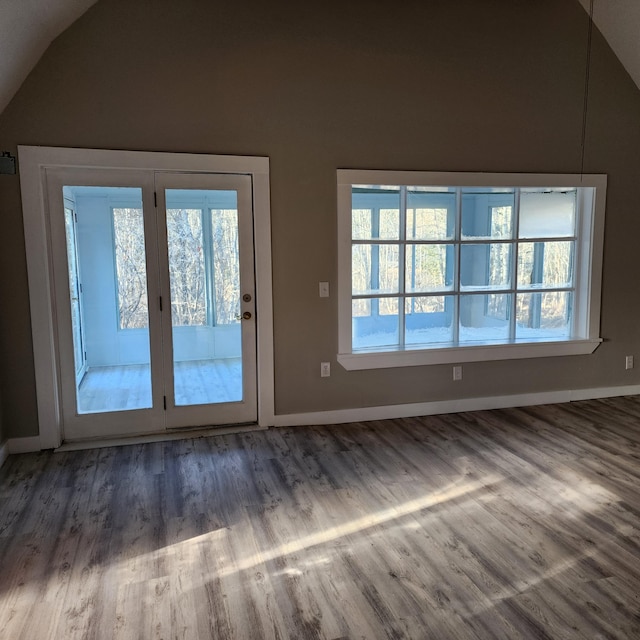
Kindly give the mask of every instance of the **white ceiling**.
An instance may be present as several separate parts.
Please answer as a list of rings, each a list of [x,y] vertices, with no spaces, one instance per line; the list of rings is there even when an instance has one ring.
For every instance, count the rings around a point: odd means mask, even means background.
[[[98,0],[0,0],[0,113],[3,111],[24,80],[53,40]],[[607,39],[610,45],[639,88],[640,84],[640,0],[594,0],[594,22]],[[585,9],[589,12],[591,0],[579,0]]]

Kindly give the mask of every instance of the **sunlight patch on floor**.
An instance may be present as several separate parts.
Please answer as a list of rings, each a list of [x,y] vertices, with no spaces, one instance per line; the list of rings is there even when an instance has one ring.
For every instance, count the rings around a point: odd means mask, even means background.
[[[500,476],[494,475],[479,481],[469,482],[456,486],[452,486],[446,490],[408,501],[400,505],[361,517],[325,530],[305,536],[272,549],[257,553],[244,559],[237,561],[234,566],[222,570],[218,577],[224,577],[233,573],[244,571],[281,557],[286,556],[360,532],[366,529],[392,521],[425,509],[430,508],[460,497],[480,489],[488,484],[493,484],[501,480]]]
[[[279,558],[292,555],[363,531],[445,503],[477,491],[502,479],[499,475],[491,475],[480,481],[453,483],[445,489],[357,518],[336,526],[301,537],[271,549],[259,550],[245,557],[234,557],[228,552],[230,548],[229,538],[239,535],[231,528],[222,528],[183,540],[159,549],[137,556],[134,564],[136,572],[146,564],[171,561],[184,568],[184,576],[189,583],[182,588],[192,588],[216,579],[220,579],[249,570]],[[306,558],[302,566],[307,568],[331,563],[331,559],[324,553],[316,559]],[[282,575],[301,575],[304,571],[297,567],[289,567],[279,572]],[[132,573],[131,559],[122,562],[122,573]],[[201,572],[195,573],[192,568],[201,566]]]

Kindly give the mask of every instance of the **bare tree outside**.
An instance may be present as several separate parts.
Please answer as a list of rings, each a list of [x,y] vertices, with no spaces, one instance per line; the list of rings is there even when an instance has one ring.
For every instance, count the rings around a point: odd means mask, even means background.
[[[208,324],[224,325],[236,323],[240,308],[240,282],[237,210],[212,210],[173,208],[166,211],[172,322],[174,326],[204,326]],[[143,213],[141,208],[114,208],[113,212],[119,319],[121,329],[148,328],[148,318]],[[205,246],[205,235],[210,245]]]
[[[397,238],[398,210],[352,209],[352,239],[357,240],[372,240],[369,244],[352,244],[352,289],[354,293],[373,294],[378,291],[395,292],[398,286],[398,245],[378,241]],[[417,292],[447,289],[447,260],[452,258],[448,254],[447,208],[414,208],[406,207],[406,238],[431,241],[442,240],[442,244],[407,244],[405,251],[405,290]],[[567,288],[572,286],[574,241],[518,242],[517,284],[519,289],[543,289],[547,287]],[[515,244],[512,238],[513,210],[511,205],[491,207],[489,237],[510,240],[487,245],[487,287],[502,288],[509,286]],[[570,297],[566,290],[553,292],[517,295],[517,318],[527,318],[526,326],[533,327],[540,322],[548,327],[559,327],[566,324],[569,312]],[[431,313],[444,311],[444,296],[409,297],[405,313]],[[492,318],[507,319],[511,305],[509,295],[488,293],[486,314]],[[372,315],[371,299],[355,299],[353,303],[353,318]],[[379,314],[397,313],[397,298],[386,298],[379,301]],[[532,300],[539,300],[537,313],[531,304]],[[541,250],[533,252],[536,244]],[[374,229],[380,229],[375,238]]]
[[[238,232],[238,217],[237,210],[211,210],[211,219],[215,300],[215,320],[218,325],[232,324],[238,322],[237,317],[240,312],[240,282]]]
[[[113,208],[113,219],[119,314],[120,329],[135,329],[148,327],[148,312],[147,289],[143,219],[143,213],[141,208]]]
[[[207,305],[205,283],[205,261],[203,243],[202,209],[167,209],[167,226],[171,295],[172,326],[201,326],[207,324]]]

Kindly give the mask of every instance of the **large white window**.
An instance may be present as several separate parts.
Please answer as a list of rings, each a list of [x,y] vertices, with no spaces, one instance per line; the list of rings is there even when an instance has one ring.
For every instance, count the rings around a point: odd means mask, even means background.
[[[460,174],[339,170],[338,175],[339,241],[339,305],[340,335],[338,360],[348,369],[355,369],[591,353],[599,344],[599,310],[606,176],[585,175]]]

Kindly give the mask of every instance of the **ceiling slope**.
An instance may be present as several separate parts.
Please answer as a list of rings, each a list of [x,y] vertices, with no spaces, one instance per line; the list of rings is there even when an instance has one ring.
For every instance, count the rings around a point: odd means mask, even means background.
[[[2,112],[27,76],[52,41],[98,0],[0,0],[0,114]],[[636,84],[640,88],[640,0],[594,0],[594,23],[602,33]],[[586,11],[590,11],[590,0],[579,0]]]
[[[636,84],[640,89],[640,2],[636,0],[593,0],[593,15],[594,23],[608,42],[610,46]],[[586,11],[590,12],[590,0],[579,0]]]
[[[0,114],[2,112],[52,41],[88,9],[97,0],[0,0]]]

